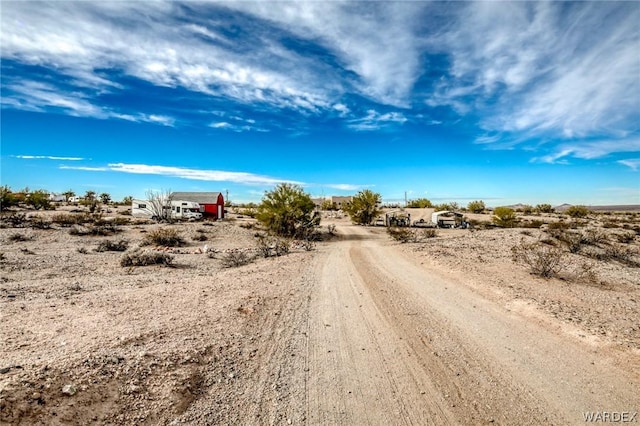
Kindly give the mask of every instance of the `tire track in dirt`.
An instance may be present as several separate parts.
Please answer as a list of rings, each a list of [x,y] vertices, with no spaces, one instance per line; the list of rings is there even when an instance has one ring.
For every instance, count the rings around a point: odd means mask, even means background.
[[[406,352],[402,339],[379,312],[370,296],[360,275],[349,258],[350,240],[331,245],[325,260],[317,263],[316,272],[318,283],[312,297],[309,325],[309,370],[307,374],[309,424],[402,424],[451,423],[452,419],[445,400]]]
[[[312,291],[308,325],[307,419],[310,424],[487,424],[496,422],[506,424],[579,424],[584,422],[583,413],[589,411],[637,411],[640,406],[638,378],[618,369],[602,354],[526,319],[478,295],[462,284],[430,272],[406,259],[382,237],[378,239],[368,228],[343,227],[343,241],[329,245],[319,254],[315,268],[316,288]]]

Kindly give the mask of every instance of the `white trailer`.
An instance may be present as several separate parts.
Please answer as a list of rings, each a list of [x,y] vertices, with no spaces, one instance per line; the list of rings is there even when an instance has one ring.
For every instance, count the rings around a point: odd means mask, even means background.
[[[166,204],[159,200],[146,200],[134,199],[132,202],[132,216],[136,217],[153,219],[160,218],[168,218],[178,220],[198,220],[202,218],[201,206],[196,202],[177,200],[172,200]]]

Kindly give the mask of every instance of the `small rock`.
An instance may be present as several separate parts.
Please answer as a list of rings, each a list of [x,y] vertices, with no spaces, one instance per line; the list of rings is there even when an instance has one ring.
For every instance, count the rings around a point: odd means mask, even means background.
[[[68,385],[63,386],[62,391],[63,394],[70,396],[74,395],[77,391],[76,387],[75,386],[71,384],[66,384]]]
[[[0,368],[0,374],[5,374],[9,372],[11,368],[12,367],[2,367],[4,368]]]

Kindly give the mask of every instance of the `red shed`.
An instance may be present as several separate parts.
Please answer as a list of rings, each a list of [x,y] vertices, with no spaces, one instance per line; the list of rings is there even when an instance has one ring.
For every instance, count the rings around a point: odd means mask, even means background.
[[[177,201],[187,201],[196,202],[201,205],[199,206],[204,218],[224,219],[224,198],[221,192],[175,192],[171,194],[171,199]]]

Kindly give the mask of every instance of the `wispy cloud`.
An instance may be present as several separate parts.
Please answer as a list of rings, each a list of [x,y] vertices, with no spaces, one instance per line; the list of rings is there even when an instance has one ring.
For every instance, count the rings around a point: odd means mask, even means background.
[[[353,129],[361,131],[369,131],[378,130],[393,125],[403,124],[409,120],[401,113],[395,112],[384,113],[382,114],[373,110],[368,110],[366,116],[348,121],[348,126]]]
[[[158,175],[186,179],[206,181],[220,181],[237,183],[249,185],[274,185],[280,183],[289,183],[302,184],[302,182],[260,175],[244,172],[235,172],[215,170],[205,170],[168,166],[137,164],[112,163],[104,167],[61,166],[61,169],[105,172],[105,171],[135,174]]]
[[[640,103],[640,64],[637,51],[640,44],[640,8],[634,3],[606,2],[468,2],[460,5],[458,19],[450,29],[432,40],[434,49],[439,45],[452,59],[451,71],[437,84],[436,92],[427,100],[434,105],[447,104],[464,114],[474,110],[481,115],[481,125],[488,130],[511,132],[523,139],[544,136],[562,139],[591,136],[623,137],[630,131],[636,130]]]
[[[634,139],[616,140],[602,140],[583,142],[566,143],[559,145],[555,151],[547,155],[540,157],[536,157],[531,160],[534,162],[568,164],[568,158],[575,158],[588,160],[605,157],[612,154],[634,152],[640,152],[640,138],[632,138]],[[632,167],[627,164],[618,161],[619,163]]]
[[[49,160],[70,161],[78,161],[87,160],[86,158],[78,157],[51,156],[39,155],[16,155],[13,157],[23,159],[45,159]]]
[[[639,168],[640,170],[640,158],[635,158],[631,159],[619,160],[618,163],[626,166],[630,168],[634,171],[638,171]]]

